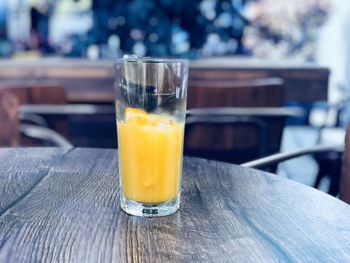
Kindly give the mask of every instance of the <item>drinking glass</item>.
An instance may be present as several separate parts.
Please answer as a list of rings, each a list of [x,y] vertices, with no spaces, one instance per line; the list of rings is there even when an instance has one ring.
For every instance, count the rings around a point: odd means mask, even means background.
[[[128,214],[139,216],[163,216],[175,213],[179,207],[181,187],[184,129],[186,110],[187,87],[188,77],[188,61],[181,59],[169,59],[141,58],[130,56],[117,60],[116,65],[117,80],[116,87],[116,107],[120,184],[120,198],[121,208]]]

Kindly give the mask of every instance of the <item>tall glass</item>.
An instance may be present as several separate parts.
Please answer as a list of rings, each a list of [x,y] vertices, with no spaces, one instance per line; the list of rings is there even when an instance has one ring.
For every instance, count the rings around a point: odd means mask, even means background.
[[[124,211],[132,215],[141,216],[163,216],[175,213],[179,207],[181,184],[184,126],[185,121],[188,72],[188,61],[180,59],[162,59],[127,57],[116,61],[117,85],[116,108],[118,139],[118,145],[121,199],[121,206]]]

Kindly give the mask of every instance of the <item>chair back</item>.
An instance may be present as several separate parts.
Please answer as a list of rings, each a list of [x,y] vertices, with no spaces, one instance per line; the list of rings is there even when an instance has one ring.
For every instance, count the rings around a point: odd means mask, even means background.
[[[218,80],[196,81],[190,81],[188,93],[188,108],[205,107],[263,107],[279,107],[283,106],[284,100],[283,80],[278,78],[270,78],[266,79],[247,80],[233,81],[222,81]]]
[[[19,102],[17,98],[12,94],[8,92],[0,90],[0,143],[0,147],[4,147],[19,146],[19,123],[18,118]]]
[[[27,85],[0,85],[0,90],[5,90],[14,94],[19,100],[20,104],[66,104],[67,100],[66,93],[63,87],[57,84],[49,84],[45,85],[41,84],[29,84]]]
[[[29,83],[28,85],[17,85],[13,84],[9,85],[0,85],[0,90],[10,92],[18,98],[20,105],[27,104],[41,104],[62,105],[68,102],[65,90],[62,86],[52,83],[46,85],[42,84]],[[65,137],[69,137],[69,126],[67,116],[50,116],[50,118],[45,118],[47,122],[49,127]],[[30,145],[35,144],[33,141],[26,138],[21,138],[21,145]]]
[[[187,155],[200,157],[234,163],[240,163],[255,159],[261,156],[279,151],[282,133],[283,128],[285,124],[285,118],[277,118],[269,116],[249,116],[237,118],[237,116],[212,116],[202,117],[196,121],[190,116],[189,121],[186,126],[185,141],[184,150]],[[237,81],[207,81],[203,82],[199,81],[190,83],[188,93],[188,108],[235,107],[279,107],[283,106],[284,98],[283,80],[274,78],[268,79]],[[217,121],[207,121],[208,117]],[[261,144],[265,141],[266,145]]]
[[[341,199],[349,204],[350,204],[350,125],[349,125],[346,132],[345,143],[345,149],[343,157],[342,170],[342,174],[340,186],[340,199]]]

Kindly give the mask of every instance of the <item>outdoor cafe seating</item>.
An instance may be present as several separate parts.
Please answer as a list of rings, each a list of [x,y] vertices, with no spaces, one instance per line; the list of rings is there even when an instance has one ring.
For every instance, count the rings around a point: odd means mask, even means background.
[[[326,0],[284,1],[259,0],[219,1],[160,1],[62,0],[0,1],[0,262],[319,262],[350,262],[350,93],[348,35],[350,28],[350,5],[345,1]]]

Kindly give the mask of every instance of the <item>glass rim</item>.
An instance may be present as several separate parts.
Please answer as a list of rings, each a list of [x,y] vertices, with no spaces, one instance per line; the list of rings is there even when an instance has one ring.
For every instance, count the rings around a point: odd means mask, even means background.
[[[132,63],[148,63],[153,64],[151,63],[158,64],[170,64],[179,63],[188,64],[190,60],[186,59],[176,58],[168,58],[148,57],[141,57],[132,56],[128,57],[125,57],[116,59],[115,63],[117,64]]]

